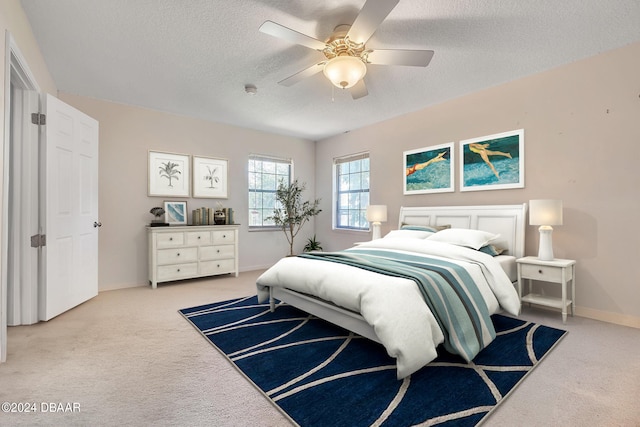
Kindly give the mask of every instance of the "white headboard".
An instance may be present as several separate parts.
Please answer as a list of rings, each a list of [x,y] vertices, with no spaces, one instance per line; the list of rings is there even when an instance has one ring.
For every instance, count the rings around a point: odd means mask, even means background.
[[[482,230],[501,235],[495,242],[496,245],[507,249],[507,255],[515,256],[519,258],[524,256],[526,217],[527,203],[518,205],[457,206],[439,207],[401,207],[399,218],[399,228],[406,224],[435,226],[440,225],[449,225],[453,228],[464,228]]]

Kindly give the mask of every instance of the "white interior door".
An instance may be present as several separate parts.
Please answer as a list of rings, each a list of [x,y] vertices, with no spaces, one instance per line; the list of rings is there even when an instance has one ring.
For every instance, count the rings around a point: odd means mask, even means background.
[[[44,196],[46,244],[43,249],[44,278],[41,282],[39,301],[40,320],[48,320],[96,296],[98,291],[98,122],[90,117],[48,94],[46,100],[45,151]]]

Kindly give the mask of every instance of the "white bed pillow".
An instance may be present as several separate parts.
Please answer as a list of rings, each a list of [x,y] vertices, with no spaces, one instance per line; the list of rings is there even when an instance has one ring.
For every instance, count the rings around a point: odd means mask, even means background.
[[[499,237],[499,235],[479,230],[456,228],[452,228],[448,229],[442,230],[426,238],[429,240],[448,243],[460,246],[468,247],[477,250]]]
[[[436,233],[429,231],[418,230],[402,229],[399,230],[393,230],[384,236],[384,238],[399,238],[420,239],[424,239]]]

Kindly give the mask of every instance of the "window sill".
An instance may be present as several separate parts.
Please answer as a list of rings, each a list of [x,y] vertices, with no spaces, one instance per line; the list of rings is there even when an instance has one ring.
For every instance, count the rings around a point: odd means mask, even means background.
[[[248,229],[249,232],[259,232],[282,231],[282,227],[260,227],[252,226],[254,227],[249,226]]]

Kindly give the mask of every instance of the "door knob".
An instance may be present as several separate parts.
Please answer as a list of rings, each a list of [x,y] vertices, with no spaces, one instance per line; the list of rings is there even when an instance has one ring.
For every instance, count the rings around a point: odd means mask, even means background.
[[[102,223],[100,222],[94,222],[93,224],[94,228],[97,228],[102,226]]]

